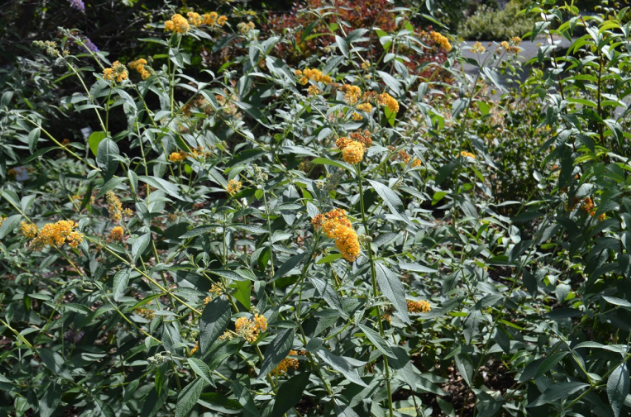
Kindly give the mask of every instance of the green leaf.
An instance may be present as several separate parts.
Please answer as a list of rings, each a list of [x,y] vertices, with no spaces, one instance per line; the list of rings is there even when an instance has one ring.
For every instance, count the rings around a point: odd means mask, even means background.
[[[200,226],[190,230],[179,237],[182,239],[186,239],[202,235],[210,232],[218,227],[218,225],[208,225],[204,226]]]
[[[250,299],[252,282],[248,280],[243,281],[236,281],[229,286],[232,288],[236,288],[236,292],[232,294],[234,298],[238,301],[249,311],[251,307]]]
[[[55,383],[51,383],[47,388],[43,396],[39,402],[39,408],[38,415],[41,417],[48,417],[52,416],[58,406],[60,402],[63,391],[61,385]]]
[[[108,192],[116,188],[118,185],[127,180],[127,178],[123,177],[115,177],[107,181],[99,191],[99,192],[95,198],[96,199],[100,198]]]
[[[134,240],[131,250],[134,263],[141,255],[142,255],[149,245],[151,241],[151,232],[145,234],[140,236]]]
[[[383,354],[391,358],[396,358],[391,348],[385,339],[381,337],[381,335],[363,324],[359,324],[358,326],[366,336],[371,343]]]
[[[282,384],[279,389],[272,411],[269,417],[281,417],[293,407],[300,402],[303,393],[309,382],[309,377],[310,375],[307,371],[294,376]]]
[[[202,379],[210,385],[214,387],[214,385],[210,378],[211,372],[209,368],[206,363],[199,359],[195,358],[188,358],[187,360],[192,370]]]
[[[98,132],[94,132],[89,136],[88,141],[89,146],[94,156],[97,156],[98,148],[99,144],[107,137],[106,133],[102,131],[96,131]]]
[[[476,103],[480,111],[483,115],[488,115],[490,110],[490,106],[486,103],[481,101],[476,101]]]
[[[220,393],[216,392],[211,392],[209,393],[203,393],[198,403],[209,409],[225,414],[237,414],[242,412],[242,406],[235,400],[229,399],[224,395]]]
[[[615,297],[607,296],[603,296],[603,299],[608,302],[614,305],[620,306],[624,308],[631,308],[631,302],[630,302],[626,300]]]
[[[403,212],[403,204],[401,200],[397,194],[391,189],[387,186],[377,181],[369,180],[368,181],[374,189],[384,201],[389,208],[392,213],[406,223],[414,228],[417,227],[411,223],[407,217]]]
[[[377,281],[382,292],[395,308],[401,318],[404,322],[409,323],[406,296],[403,285],[396,274],[384,265],[378,261],[375,265]]]
[[[401,269],[415,272],[434,273],[438,272],[438,270],[432,269],[424,266],[417,263],[409,263],[401,262],[400,261],[399,266]]]
[[[589,384],[576,381],[564,382],[549,386],[538,398],[526,406],[528,408],[539,406],[549,402],[555,401],[561,398],[567,398],[574,393],[589,387]]]
[[[448,193],[444,191],[439,191],[434,193],[431,204],[434,205],[438,204]]]
[[[273,370],[274,370],[281,361],[286,358],[293,345],[294,337],[294,329],[284,329],[279,332],[271,343],[267,347],[265,351],[265,356],[260,368],[258,379],[264,378]]]
[[[325,363],[338,372],[339,372],[344,376],[350,381],[361,386],[365,387],[367,386],[362,380],[357,372],[351,365],[349,361],[345,358],[341,356],[338,356],[323,348],[319,348],[316,353]]]
[[[66,370],[65,365],[66,362],[60,354],[50,349],[44,348],[40,348],[38,352],[45,366],[52,371],[54,375],[60,376],[69,380],[73,380],[72,375]]]
[[[330,263],[334,262],[334,261],[342,258],[342,255],[339,253],[335,253],[326,256],[316,262],[316,264],[321,264]]]
[[[620,363],[610,375],[607,382],[607,394],[615,417],[619,416],[623,406],[626,397],[629,393],[630,386],[629,371],[626,363]]]
[[[177,199],[182,200],[184,199],[180,196],[178,186],[170,182],[160,178],[144,176],[139,176],[139,180],[156,188]]]
[[[248,414],[255,416],[259,416],[259,413],[254,402],[252,395],[248,389],[239,381],[233,379],[232,385],[235,396],[239,402],[243,407]]]
[[[199,399],[203,388],[204,380],[200,378],[196,380],[184,388],[178,397],[177,403],[175,411],[175,417],[187,417]]]
[[[2,224],[0,226],[0,239],[3,239],[5,236],[13,231],[20,221],[23,215],[17,214],[7,218],[3,220]]]
[[[288,260],[281,265],[276,272],[270,282],[275,281],[291,271],[300,263],[307,254],[307,252],[304,252],[295,256],[291,256]]]
[[[130,276],[130,270],[121,270],[115,274],[113,281],[113,297],[115,301],[119,301],[120,297],[124,295],[128,287]]]
[[[33,153],[35,150],[36,145],[40,138],[41,133],[41,129],[39,128],[35,128],[29,133],[28,138],[28,143],[30,152]]]
[[[351,165],[345,162],[341,161],[337,161],[325,158],[317,158],[311,161],[314,164],[319,164],[330,165],[345,169],[350,172],[353,177],[355,176],[355,171]]]
[[[345,40],[338,35],[335,36],[335,37],[337,45],[344,57],[348,58],[348,47]]]
[[[456,366],[460,374],[468,385],[471,386],[473,376],[474,372],[474,366],[468,354],[464,353],[460,353],[455,356],[455,360]]]
[[[384,114],[385,117],[387,121],[391,127],[394,127],[396,120],[396,115],[398,115],[389,109],[391,108],[383,106],[385,107],[382,107]]]
[[[545,358],[544,360],[539,366],[535,375],[535,379],[543,375],[550,370],[556,366],[569,352],[565,352],[559,352],[551,355]]]
[[[117,145],[112,139],[106,138],[99,143],[97,150],[97,155],[96,157],[97,165],[102,169],[105,181],[108,181],[113,175],[117,169],[118,163],[119,149]]]
[[[207,304],[200,318],[200,336],[199,343],[201,354],[204,355],[217,338],[225,331],[231,318],[230,302],[225,297],[221,296],[222,297],[217,297]]]

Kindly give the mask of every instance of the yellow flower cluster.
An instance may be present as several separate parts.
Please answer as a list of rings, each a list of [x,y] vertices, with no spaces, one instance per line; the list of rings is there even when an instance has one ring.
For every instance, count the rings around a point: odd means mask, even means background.
[[[574,197],[572,201],[572,206],[570,210],[574,210],[579,203],[580,205],[579,209],[583,211],[593,218],[597,212],[597,208],[591,198],[587,197],[583,200],[579,199],[581,198]],[[598,217],[598,220],[605,220],[606,216],[604,213]],[[566,206],[567,209],[567,203]]]
[[[169,155],[169,160],[175,163],[184,161],[187,157],[191,156],[195,158],[207,158],[211,156],[213,152],[206,150],[201,146],[190,151],[192,152],[188,153],[183,151],[173,152]]]
[[[223,292],[222,288],[215,284],[213,284],[209,290],[209,294],[210,292],[212,294],[204,299],[204,303],[205,305],[209,303],[212,299],[222,295],[224,293]]]
[[[255,341],[259,334],[267,330],[267,319],[263,316],[259,314],[256,314],[253,320],[249,320],[249,319],[245,317],[241,317],[236,320],[235,327],[235,331],[238,336],[242,338],[251,343]]]
[[[73,230],[78,225],[72,221],[60,220],[59,222],[46,224],[33,239],[30,243],[30,248],[38,252],[48,246],[55,247],[59,247],[67,242],[71,247],[75,248],[82,242],[83,238],[82,234]]]
[[[474,154],[466,151],[461,151],[460,156],[464,157],[473,158],[471,159],[476,159],[476,158]]]
[[[169,159],[172,162],[180,162],[184,160],[186,156],[186,154],[182,152],[174,152],[170,154]]]
[[[229,181],[227,185],[226,190],[231,196],[236,194],[241,188],[243,184],[239,181],[233,179]]]
[[[108,210],[109,211],[111,220],[117,223],[121,221],[123,212],[122,204],[120,200],[113,191],[108,191],[106,194],[106,200],[109,205]]]
[[[368,113],[372,110],[373,106],[369,103],[362,103],[358,105],[357,104],[357,109],[365,112]],[[359,113],[355,112],[352,116],[353,120],[362,120],[363,118]]]
[[[330,84],[334,81],[330,76],[322,74],[322,72],[316,69],[311,69],[307,68],[303,71],[299,70],[295,70],[295,74],[300,84],[306,85],[310,79],[317,82],[321,82],[324,84]]]
[[[395,99],[386,92],[383,93],[378,95],[377,98],[377,102],[381,105],[386,107],[393,113],[398,113],[399,109],[399,105],[396,99]]]
[[[411,300],[407,300],[407,304],[408,312],[413,313],[427,313],[431,311],[431,307],[429,303],[428,302],[424,300],[416,301]]]
[[[480,42],[476,42],[471,49],[471,52],[474,53],[484,53],[486,50],[482,45]]]
[[[150,72],[144,67],[147,63],[146,59],[141,58],[137,60],[129,63],[128,62],[128,67],[133,70],[136,70],[141,76],[143,80],[144,80],[150,77]]]
[[[352,141],[342,149],[342,154],[344,161],[350,164],[355,164],[359,163],[363,160],[364,152],[364,145],[359,142]]]
[[[120,226],[116,226],[111,230],[109,235],[108,237],[108,241],[113,242],[119,241],[119,242],[123,240],[124,233],[124,229]]]
[[[155,311],[149,308],[142,308],[140,307],[135,309],[135,313],[139,315],[148,320],[152,320],[155,316]]]
[[[215,12],[214,11],[209,13],[204,14],[203,21],[203,23],[209,26],[213,26],[217,25],[222,26],[227,22],[227,17],[225,16],[220,16]]]
[[[186,33],[190,30],[190,26],[186,18],[179,14],[174,14],[170,20],[165,21],[164,26],[165,30],[174,32],[182,34]]]
[[[110,68],[106,68],[103,72],[103,79],[107,81],[112,81],[116,80],[117,82],[121,82],[128,78],[128,72],[124,65],[118,62],[120,61],[115,61]]]
[[[516,46],[512,46],[506,41],[504,41],[500,43],[501,47],[508,53],[511,53],[516,54],[520,52],[521,50],[522,49]]]
[[[352,105],[356,104],[362,96],[362,92],[359,86],[345,84],[341,86],[341,90],[345,92],[344,98],[348,105]]]
[[[365,148],[363,143],[355,140],[350,139],[347,137],[340,137],[336,142],[337,147],[342,150],[342,156],[345,162],[352,164],[356,164],[362,161],[364,156]]]
[[[193,26],[199,26],[203,24],[204,20],[198,13],[194,12],[188,12],[187,15],[188,19],[188,23]]]
[[[421,166],[421,160],[417,158],[415,158],[412,160],[411,167],[413,168]]]
[[[248,33],[255,28],[255,24],[252,22],[244,23],[246,22],[242,22],[237,25],[237,28],[238,32],[244,35]]]
[[[432,30],[429,34],[432,40],[442,48],[448,52],[452,49],[452,47],[447,38],[441,34],[437,32],[433,31]]]
[[[38,233],[38,229],[36,225],[35,224],[29,223],[22,221],[20,225],[20,230],[23,236],[30,239],[34,238],[37,234]]]
[[[522,39],[520,37],[516,36],[514,37],[512,37],[511,40],[516,46],[520,44],[522,41]]]
[[[316,96],[322,94],[322,90],[321,90],[316,86],[318,85],[312,85],[307,88],[307,92],[309,96]]]
[[[199,341],[198,343],[196,340],[195,345],[191,350],[189,354],[189,356],[193,356],[199,348]]]
[[[290,350],[287,358],[283,359],[271,373],[274,375],[279,376],[283,374],[287,374],[287,371],[291,368],[298,369],[299,363],[298,359],[291,358],[288,356],[296,356],[300,353],[294,350]]]
[[[321,213],[313,218],[312,223],[316,229],[322,229],[323,233],[328,237],[335,240],[336,247],[341,253],[343,258],[350,262],[354,262],[358,257],[361,252],[357,234],[353,229],[350,221],[347,217],[344,209],[335,209],[323,215]]]

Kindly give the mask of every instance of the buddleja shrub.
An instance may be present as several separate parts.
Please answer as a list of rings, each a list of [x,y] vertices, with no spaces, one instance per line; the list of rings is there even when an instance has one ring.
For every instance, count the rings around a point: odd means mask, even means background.
[[[583,147],[555,146],[537,173],[542,191],[533,202],[519,201],[514,220],[496,213],[514,202],[497,200],[488,179],[497,169],[473,119],[489,120],[494,115],[480,103],[481,79],[500,88],[495,69],[481,60],[479,76],[472,78],[459,71],[456,47],[440,70],[452,72],[454,83],[430,82],[404,66],[410,49],[422,54],[426,45],[406,28],[406,9],[389,12],[398,24],[394,32],[379,34],[383,57],[365,54],[370,27],[347,32],[344,21],[325,25],[335,44],[294,69],[271,53],[282,37],[264,37],[251,23],[237,23],[215,13],[176,15],[163,24],[165,37],[144,40],[161,45],[166,53],[125,63],[108,59],[104,52],[80,57],[64,53],[65,42],[78,42],[70,32],[59,43],[38,43],[53,64],[67,69],[84,91],[64,98],[63,109],[76,121],[91,113],[99,129],[86,139],[62,140],[46,129],[46,119],[14,101],[10,90],[2,95],[3,163],[1,246],[2,287],[0,383],[4,414],[161,416],[210,415],[298,416],[491,415],[542,413],[620,413],[628,388],[625,347],[617,343],[624,334],[624,314],[604,301],[626,308],[622,284],[613,283],[614,268],[597,268],[617,262],[604,228],[593,231],[602,210],[585,204],[565,210],[562,192],[575,194],[584,172],[568,172],[568,167],[594,165],[593,159],[574,160]],[[181,45],[184,37],[216,46],[226,35],[238,38],[246,53],[220,74],[205,71],[197,80],[186,74],[192,58]],[[548,110],[552,127],[587,120]],[[603,248],[586,259],[603,260],[599,266],[583,269],[576,254],[589,253]],[[611,342],[593,319],[621,328]],[[577,274],[603,270],[594,283],[576,282]],[[446,134],[454,145],[439,152],[433,142]],[[543,98],[554,77],[531,78],[531,84],[541,83]],[[433,31],[432,38],[446,50],[452,47],[447,37]],[[577,346],[583,326],[597,339]],[[128,121],[118,132],[108,122],[116,115]],[[515,41],[498,46],[501,53],[518,53]],[[550,128],[552,140],[577,138]],[[572,221],[578,231],[570,236],[558,235]],[[87,57],[101,69],[85,70]],[[609,182],[611,168],[598,171]]]

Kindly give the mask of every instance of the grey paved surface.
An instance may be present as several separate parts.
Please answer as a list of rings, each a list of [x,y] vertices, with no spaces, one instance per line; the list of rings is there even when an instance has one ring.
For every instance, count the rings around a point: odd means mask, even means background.
[[[539,45],[550,45],[550,39],[541,37],[536,39],[534,42],[525,40],[518,46],[523,49],[519,54],[519,60],[522,64],[537,56]],[[493,53],[498,47],[500,42],[480,41],[481,44],[486,48],[486,52],[482,54],[474,54],[468,49],[463,49],[463,56],[476,59],[480,62],[484,62],[488,55]],[[556,50],[565,50],[573,43],[564,38],[555,39]],[[466,64],[464,69],[469,74],[473,75],[477,73],[478,68],[472,65]],[[524,70],[521,76],[521,82],[527,78],[530,68],[526,65],[521,66]],[[465,41],[464,45],[471,47],[477,42],[475,41]],[[502,77],[501,81],[505,86],[507,83],[506,77]]]

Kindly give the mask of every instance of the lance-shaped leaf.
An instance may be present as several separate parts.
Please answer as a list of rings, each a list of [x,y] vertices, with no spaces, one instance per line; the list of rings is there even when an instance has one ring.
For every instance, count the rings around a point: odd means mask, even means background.
[[[207,304],[200,318],[200,341],[199,339],[201,354],[204,355],[215,340],[224,332],[231,318],[230,303],[225,297],[217,297]]]

